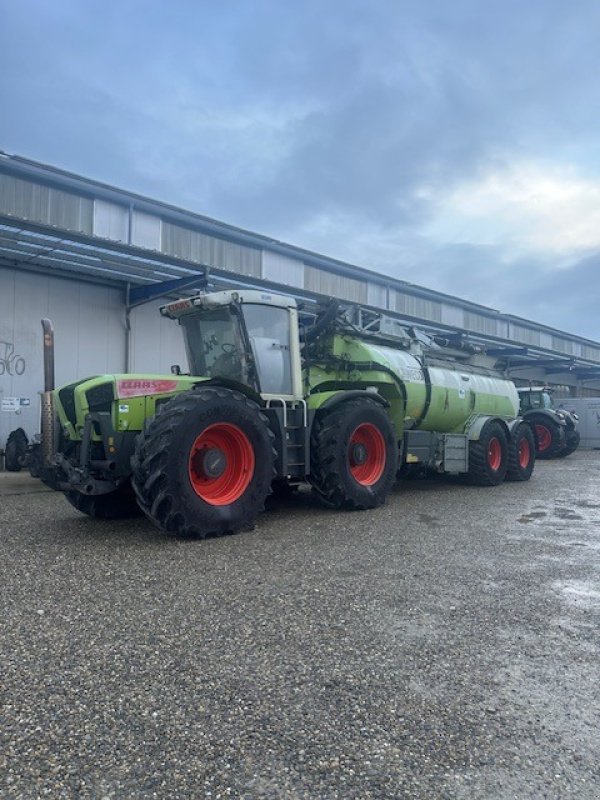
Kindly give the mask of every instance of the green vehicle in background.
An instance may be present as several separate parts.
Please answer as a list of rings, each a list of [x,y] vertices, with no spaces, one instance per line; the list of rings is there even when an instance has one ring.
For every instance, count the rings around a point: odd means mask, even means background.
[[[532,428],[521,420],[516,387],[492,368],[494,361],[475,349],[458,351],[375,311],[355,306],[343,309],[333,300],[317,314],[299,313],[295,299],[250,289],[202,294],[163,305],[161,313],[182,326],[190,375],[173,366],[171,375],[102,375],[53,389],[49,366],[42,408],[42,480],[65,495],[76,508],[90,516],[118,517],[140,509],[161,529],[177,534],[202,536],[229,533],[252,525],[271,491],[285,490],[307,482],[327,505],[342,509],[372,509],[384,503],[399,473],[414,470],[467,476],[475,483],[492,487],[505,480],[528,481],[536,461]],[[45,321],[47,361],[53,358],[50,322]]]
[[[541,459],[562,458],[568,456],[578,448],[580,441],[580,433],[577,428],[579,419],[577,415],[562,408],[555,408],[552,399],[551,390],[544,386],[531,386],[518,389],[520,404],[520,412],[524,419],[531,425],[535,435],[537,457]]]

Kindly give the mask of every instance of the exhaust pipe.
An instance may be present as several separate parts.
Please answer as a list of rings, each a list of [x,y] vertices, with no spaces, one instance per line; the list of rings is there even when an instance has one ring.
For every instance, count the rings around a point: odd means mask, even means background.
[[[41,397],[41,441],[42,457],[44,465],[50,465],[54,455],[55,424],[54,401],[53,394],[55,378],[54,361],[54,328],[51,320],[45,318],[41,321],[43,333],[44,392]]]
[[[55,379],[54,368],[54,329],[53,324],[50,319],[45,318],[41,320],[43,332],[43,345],[44,349],[43,353],[44,375],[44,391],[49,392],[53,391],[55,387],[54,383]]]

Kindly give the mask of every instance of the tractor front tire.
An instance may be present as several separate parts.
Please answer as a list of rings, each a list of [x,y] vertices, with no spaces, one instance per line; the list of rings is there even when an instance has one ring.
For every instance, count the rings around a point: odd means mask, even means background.
[[[535,441],[533,433],[530,426],[526,423],[522,422],[513,431],[508,446],[508,467],[506,475],[506,480],[511,481],[528,481],[533,471],[535,463]]]
[[[345,401],[339,406],[319,416],[315,422],[311,439],[311,471],[310,480],[314,491],[327,506],[354,510],[372,509],[384,504],[394,484],[398,467],[398,445],[394,429],[384,408],[377,402],[368,398]]]
[[[568,429],[566,433],[566,443],[564,448],[558,453],[558,457],[563,458],[568,456],[574,452],[579,446],[580,442],[580,432],[576,430],[570,430]]]
[[[77,491],[65,491],[64,495],[68,502],[80,512],[92,518],[105,519],[121,519],[139,516],[141,512],[130,484],[128,483],[114,491],[99,495],[87,495]]]
[[[483,486],[494,486],[499,484],[505,479],[508,468],[508,442],[504,427],[498,422],[492,420],[485,424],[478,440],[474,440],[469,443],[469,478],[471,483]]]
[[[267,421],[257,404],[238,392],[225,388],[211,386],[179,394],[160,407],[155,417],[147,421],[143,431],[138,438],[132,462],[133,473],[132,482],[141,508],[151,521],[163,530],[177,535],[203,538],[209,535],[219,535],[253,527],[256,516],[262,510],[274,476],[274,438]]]

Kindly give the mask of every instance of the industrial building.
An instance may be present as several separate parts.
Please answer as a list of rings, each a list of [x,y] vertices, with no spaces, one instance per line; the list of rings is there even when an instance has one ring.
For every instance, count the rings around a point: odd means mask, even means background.
[[[56,379],[59,384],[95,374],[118,372],[167,372],[173,363],[186,364],[178,326],[157,314],[163,297],[188,293],[202,285],[209,267],[211,279],[221,286],[256,286],[314,300],[329,295],[382,310],[410,324],[454,338],[480,343],[501,359],[516,382],[541,381],[561,387],[563,396],[580,398],[600,395],[600,343],[593,341],[318,254],[65,171],[0,152],[0,449],[11,430],[21,426],[31,437],[39,428],[39,393],[43,386],[41,317],[52,318],[56,331]]]

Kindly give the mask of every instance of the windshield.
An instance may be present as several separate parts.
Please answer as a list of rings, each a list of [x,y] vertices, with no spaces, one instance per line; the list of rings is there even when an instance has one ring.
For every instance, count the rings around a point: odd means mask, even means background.
[[[213,309],[209,309],[181,317],[181,323],[185,333],[186,348],[191,374],[208,377],[222,377],[249,385],[248,364],[238,317],[229,306]]]
[[[536,392],[531,392],[525,393],[522,397],[522,404],[523,408],[537,409],[540,408],[549,409],[553,408],[551,396],[547,391],[538,391]]]

